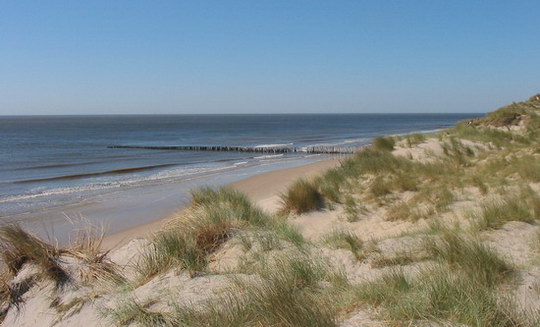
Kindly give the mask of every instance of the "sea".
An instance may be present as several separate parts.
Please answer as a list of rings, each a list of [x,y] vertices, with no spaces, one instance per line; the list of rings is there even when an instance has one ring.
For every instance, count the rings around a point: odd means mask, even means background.
[[[181,208],[189,201],[190,191],[204,185],[215,186],[222,185],[268,171],[296,166],[330,158],[335,155],[298,152],[290,153],[266,153],[223,151],[188,151],[136,148],[116,148],[111,146],[204,146],[283,147],[299,149],[318,146],[353,147],[367,144],[376,136],[432,132],[453,126],[456,122],[480,116],[482,114],[275,114],[271,115],[122,115],[84,116],[0,116],[0,224],[17,222],[26,225],[40,233],[64,240],[76,221],[105,225],[109,233],[159,219]]]

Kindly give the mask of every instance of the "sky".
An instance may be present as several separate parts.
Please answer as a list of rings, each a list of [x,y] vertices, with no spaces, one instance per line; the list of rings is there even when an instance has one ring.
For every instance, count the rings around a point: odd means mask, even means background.
[[[284,113],[316,113],[485,112],[515,101],[521,101],[540,91],[540,1],[469,0],[465,1],[376,1],[316,0],[176,1],[99,0],[83,1],[17,1],[0,1],[0,115],[73,114]]]

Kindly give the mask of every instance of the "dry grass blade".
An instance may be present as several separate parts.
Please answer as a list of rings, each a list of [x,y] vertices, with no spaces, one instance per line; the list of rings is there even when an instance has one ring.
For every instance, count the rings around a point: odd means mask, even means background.
[[[18,225],[8,225],[0,228],[0,256],[12,274],[15,276],[25,263],[31,262],[41,267],[44,275],[55,281],[58,286],[69,280],[69,276],[58,263],[58,258],[61,252],[58,248],[46,243],[27,232]]]
[[[80,261],[81,264],[77,265],[78,276],[83,283],[87,284],[93,281],[112,281],[118,283],[125,280],[119,271],[119,267],[108,259],[108,255],[109,251],[103,251],[101,246],[104,238],[104,230],[95,228],[88,223],[85,228],[79,230],[75,239],[70,247],[61,250],[62,254],[66,254]]]

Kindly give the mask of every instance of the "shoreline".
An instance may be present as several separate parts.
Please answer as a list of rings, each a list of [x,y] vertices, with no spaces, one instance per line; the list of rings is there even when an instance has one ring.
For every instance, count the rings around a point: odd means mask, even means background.
[[[226,185],[246,194],[254,203],[266,208],[265,203],[278,201],[278,194],[286,189],[289,184],[298,178],[305,177],[310,177],[321,173],[339,164],[340,159],[328,159],[294,167],[269,171],[238,181]],[[168,220],[172,216],[177,215],[184,210],[185,207],[176,211],[171,215],[143,224],[110,234],[104,236],[102,244],[103,249],[111,250],[127,243],[133,239],[146,237],[160,230],[164,222]]]

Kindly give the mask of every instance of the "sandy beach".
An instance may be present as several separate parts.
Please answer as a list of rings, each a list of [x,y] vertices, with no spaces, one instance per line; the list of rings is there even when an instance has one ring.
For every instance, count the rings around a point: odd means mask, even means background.
[[[264,173],[236,182],[230,184],[230,186],[246,194],[253,202],[257,203],[264,208],[272,208],[279,199],[279,193],[285,190],[289,184],[298,178],[309,177],[319,174],[330,168],[337,166],[339,162],[338,158],[337,159],[325,160],[296,167],[276,170]],[[144,224],[105,236],[102,245],[104,249],[112,249],[127,243],[132,239],[144,237],[160,230],[163,224],[170,217],[166,217],[146,224]],[[172,215],[178,215],[177,212]]]

